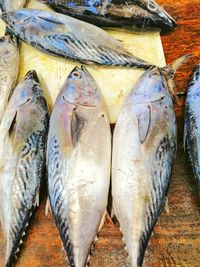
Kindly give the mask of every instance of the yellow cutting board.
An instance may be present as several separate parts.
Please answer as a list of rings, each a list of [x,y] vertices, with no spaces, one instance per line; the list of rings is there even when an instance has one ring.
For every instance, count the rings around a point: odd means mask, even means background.
[[[63,83],[72,69],[76,66],[80,66],[80,63],[76,62],[71,62],[61,58],[47,55],[34,48],[23,43],[20,43],[20,68],[19,79],[20,81],[29,70],[34,69],[37,71],[43,89],[47,98],[49,105],[52,106]],[[122,103],[124,98],[134,85],[143,72],[142,70],[116,67],[106,67],[88,66],[87,68],[99,85],[105,98],[108,108],[111,123],[115,123]],[[136,33],[124,32],[120,30],[107,30],[111,35],[119,40],[121,40],[126,48],[135,55],[149,62],[159,66],[165,66],[165,60],[159,31],[155,32]],[[47,6],[40,3],[35,0],[30,0],[27,8],[41,9],[46,10],[50,9]],[[0,20],[0,35],[4,34],[5,27],[4,23]]]

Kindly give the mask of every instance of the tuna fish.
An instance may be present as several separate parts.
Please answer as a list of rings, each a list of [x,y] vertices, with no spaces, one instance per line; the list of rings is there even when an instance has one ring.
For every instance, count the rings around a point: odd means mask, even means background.
[[[199,194],[200,197],[200,64],[198,64],[193,74],[192,80],[190,81],[186,99],[185,108],[185,121],[184,142],[188,152],[192,167],[197,183]]]
[[[168,79],[175,71],[184,59],[184,58],[178,60],[171,65],[164,68],[153,67],[145,72],[138,81],[125,100],[119,115],[114,132],[113,141],[112,182],[113,210],[117,218],[118,218],[130,258],[131,266],[136,267],[142,266],[144,254],[153,228],[164,206],[168,190],[176,148],[176,122],[172,99],[169,92],[168,83]]]
[[[120,41],[117,40],[101,29],[93,25],[78,20],[74,18],[57,13],[37,10],[31,10],[25,9],[23,10],[18,10],[14,12],[3,13],[2,17],[12,31],[22,40],[48,54],[61,56],[67,59],[79,61],[86,64],[95,64],[104,65],[148,68],[152,65],[140,59],[135,57],[126,50]]]
[[[89,253],[106,209],[110,179],[111,139],[110,127],[103,97],[95,81],[84,67],[79,68],[75,67],[61,89],[56,101],[50,120],[50,126],[48,138],[47,153],[48,179],[49,196],[51,207],[64,247],[67,252],[69,261],[71,267],[85,267]]]
[[[25,7],[29,0],[0,0],[0,6],[3,12],[4,11],[11,11]]]
[[[8,33],[6,33],[4,37],[0,37],[0,123],[2,118],[8,102],[9,97],[11,94],[16,82],[18,76],[19,62],[19,52],[17,38],[12,35]]]
[[[45,169],[45,148],[49,116],[46,102],[44,98],[43,93],[40,88],[36,73],[35,71],[30,71],[25,77],[23,81],[16,87],[10,100],[0,126],[0,220],[6,244],[6,248],[5,267],[11,267],[17,253],[27,226],[33,210],[38,203],[41,180]]]
[[[115,27],[132,26],[141,28],[152,27],[156,27],[165,29],[172,28],[177,25],[176,24],[175,20],[161,7],[153,0],[130,0],[126,1],[122,0],[98,0],[94,1],[86,0],[82,1],[78,0],[37,0],[40,2],[47,4],[53,8],[57,11],[89,22],[98,26],[111,27]]]

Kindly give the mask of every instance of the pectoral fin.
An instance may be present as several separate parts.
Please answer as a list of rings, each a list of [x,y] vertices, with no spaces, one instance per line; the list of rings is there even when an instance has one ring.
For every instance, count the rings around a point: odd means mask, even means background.
[[[151,110],[149,106],[146,106],[141,108],[139,113],[137,114],[138,124],[138,129],[139,139],[142,145],[146,139],[148,134],[151,121]]]
[[[85,123],[85,119],[79,114],[75,110],[72,115],[71,128],[71,133],[73,146],[75,147],[80,138],[81,134],[83,128]]]

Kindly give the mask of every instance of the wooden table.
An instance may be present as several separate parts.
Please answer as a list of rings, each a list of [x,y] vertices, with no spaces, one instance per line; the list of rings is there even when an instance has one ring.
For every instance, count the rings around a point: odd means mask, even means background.
[[[154,236],[151,237],[145,258],[144,267],[200,267],[200,213],[199,204],[196,197],[195,185],[187,157],[184,154],[180,143],[177,159],[175,163],[172,180],[168,196],[169,208],[168,213],[164,210],[154,230]],[[186,63],[178,72],[175,80],[178,91],[185,91],[193,69],[196,64],[200,62],[200,0],[158,0],[157,2],[165,7],[177,20],[179,25],[175,30],[162,36],[162,40],[167,62],[171,62],[180,56],[185,54],[192,53],[194,57]],[[59,236],[58,232],[51,214],[46,218],[44,213],[45,207],[45,193],[40,206],[35,215],[27,232],[27,235],[16,265],[18,267],[27,267],[31,266],[38,267],[61,267],[66,266],[65,253],[62,249],[62,245]],[[90,267],[123,267],[128,266],[127,255],[125,251],[118,225],[112,226],[109,222],[105,222],[104,226],[99,234],[99,238],[92,250],[92,254],[90,262]],[[184,98],[181,98],[175,108],[177,113],[179,142],[181,143],[183,127]],[[1,241],[0,246],[0,266],[3,266],[3,245]],[[0,240],[2,240],[1,234]]]

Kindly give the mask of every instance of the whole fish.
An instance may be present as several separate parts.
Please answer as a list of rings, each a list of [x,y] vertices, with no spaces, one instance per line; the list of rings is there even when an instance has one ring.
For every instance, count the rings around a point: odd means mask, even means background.
[[[5,36],[1,37],[0,38],[0,123],[2,118],[8,102],[9,97],[11,94],[16,82],[18,76],[19,62],[19,53],[18,44],[17,40],[15,36],[6,32]]]
[[[47,4],[53,8],[57,11],[77,18],[99,26],[110,27],[114,27],[133,26],[142,28],[151,27],[156,27],[166,29],[175,27],[176,23],[174,19],[161,7],[153,0],[129,0],[125,2],[124,0],[94,0],[96,1],[86,0],[82,1],[78,0],[37,0],[40,2]]]
[[[61,89],[56,101],[50,120],[50,126],[48,138],[47,153],[48,181],[50,203],[55,219],[64,247],[67,252],[69,261],[71,267],[85,267],[90,250],[98,231],[99,226],[106,209],[110,179],[111,139],[110,127],[103,97],[95,81],[84,67],[79,68],[75,67]]]
[[[10,100],[0,126],[0,219],[6,244],[6,248],[5,267],[11,267],[18,251],[24,235],[27,224],[32,214],[32,212],[39,200],[39,192],[41,181],[45,167],[45,149],[49,116],[46,102],[42,91],[35,71],[30,71],[25,77],[23,81],[16,87]]]
[[[25,7],[26,5],[29,1],[30,0],[0,0],[0,7],[2,10],[3,11],[11,11]]]
[[[117,40],[101,29],[95,26],[68,16],[63,15],[59,13],[36,10],[31,10],[25,9],[23,10],[18,10],[13,12],[3,13],[2,17],[12,31],[23,41],[39,49],[45,53],[64,57],[64,58],[72,60],[77,60],[86,64],[95,64],[104,65],[148,68],[152,65],[134,56],[125,49],[121,42]]]
[[[114,213],[118,218],[130,258],[131,267],[141,267],[145,251],[153,228],[164,206],[171,177],[172,167],[176,149],[176,120],[173,105],[168,86],[168,80],[184,59],[184,58],[178,60],[171,65],[164,68],[153,67],[145,72],[138,81],[125,100],[121,110],[115,127],[113,139],[112,184],[113,208]]]
[[[199,194],[200,197],[200,104],[199,106],[200,100],[200,65],[199,63],[194,71],[193,76],[189,84],[185,105],[185,113],[184,142],[187,149],[192,167],[197,182]]]

